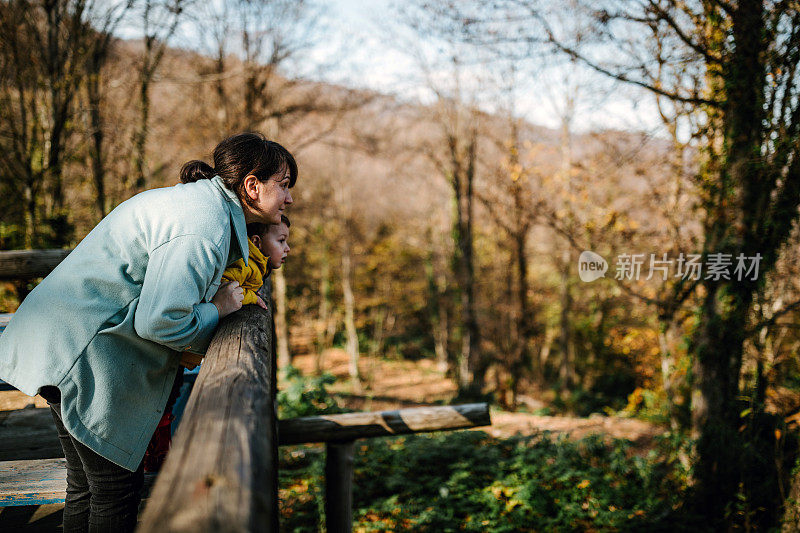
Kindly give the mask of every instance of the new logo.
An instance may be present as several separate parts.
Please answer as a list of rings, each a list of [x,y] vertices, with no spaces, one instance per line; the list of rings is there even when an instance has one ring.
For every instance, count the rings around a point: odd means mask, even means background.
[[[608,269],[608,264],[602,256],[591,251],[583,251],[579,257],[579,276],[582,281],[587,282],[591,282],[605,276]]]

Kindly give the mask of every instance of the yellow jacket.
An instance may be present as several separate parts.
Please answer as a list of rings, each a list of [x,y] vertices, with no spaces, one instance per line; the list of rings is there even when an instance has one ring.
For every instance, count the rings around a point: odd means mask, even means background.
[[[222,278],[222,282],[236,281],[244,290],[244,294],[243,305],[251,304],[255,304],[257,299],[256,292],[262,287],[268,267],[268,259],[255,245],[252,241],[248,239],[249,247],[249,262],[246,266],[243,259],[239,259],[227,268],[224,272]]]
[[[252,241],[248,239],[249,249],[249,262],[246,266],[243,259],[239,259],[228,267],[223,273],[222,282],[237,281],[244,291],[243,305],[256,303],[256,291],[262,287],[268,267],[268,259],[255,245]],[[203,356],[189,352],[182,352],[181,365],[191,369],[198,365],[202,360]]]

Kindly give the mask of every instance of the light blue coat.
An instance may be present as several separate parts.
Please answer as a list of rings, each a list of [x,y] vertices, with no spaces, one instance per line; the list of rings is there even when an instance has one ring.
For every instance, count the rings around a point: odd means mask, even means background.
[[[61,390],[63,422],[75,438],[104,457],[131,471],[138,467],[168,399],[179,362],[179,349],[204,354],[218,321],[218,311],[210,301],[217,291],[225,267],[242,256],[247,263],[248,247],[244,214],[236,194],[226,188],[220,178],[147,191],[120,204],[83,239],[71,254],[27,296],[0,338],[0,378],[32,396],[44,385],[55,385]]]

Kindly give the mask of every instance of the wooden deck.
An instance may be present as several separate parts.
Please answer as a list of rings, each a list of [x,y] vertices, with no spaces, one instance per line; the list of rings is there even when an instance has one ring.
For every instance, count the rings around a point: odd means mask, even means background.
[[[21,460],[0,462],[0,507],[26,505],[40,505],[64,502],[66,490],[66,460],[62,458],[31,461]]]

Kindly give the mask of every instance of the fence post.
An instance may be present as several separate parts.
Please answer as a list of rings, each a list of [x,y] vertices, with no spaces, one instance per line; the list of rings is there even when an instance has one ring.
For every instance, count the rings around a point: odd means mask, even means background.
[[[326,442],[325,484],[325,503],[326,525],[328,533],[349,533],[352,529],[352,489],[355,441]]]

